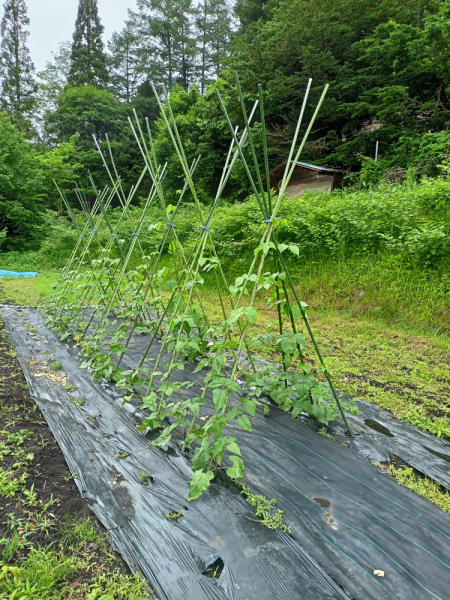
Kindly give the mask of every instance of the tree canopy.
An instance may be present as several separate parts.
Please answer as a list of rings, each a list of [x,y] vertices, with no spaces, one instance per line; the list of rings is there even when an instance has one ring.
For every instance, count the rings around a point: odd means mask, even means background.
[[[170,162],[164,184],[176,194],[182,185],[177,157],[172,151],[163,120],[159,119],[152,82],[163,99],[163,85],[170,91],[170,102],[190,160],[202,156],[196,170],[201,200],[210,203],[231,136],[214,91],[219,91],[235,124],[243,127],[236,97],[235,72],[239,76],[248,110],[256,99],[258,83],[263,84],[270,168],[286,159],[309,77],[313,82],[306,110],[308,118],[326,82],[330,87],[304,153],[305,160],[344,169],[354,176],[373,154],[378,141],[380,157],[376,177],[393,172],[403,176],[411,168],[416,176],[436,174],[450,150],[450,77],[448,69],[450,46],[450,0],[378,0],[236,0],[233,6],[225,0],[138,0],[120,32],[114,33],[105,49],[97,0],[80,0],[72,43],[63,44],[39,75],[37,93],[32,62],[26,43],[29,25],[25,0],[5,0],[0,61],[2,119],[11,119],[23,133],[22,142],[34,141],[25,154],[38,157],[43,180],[52,184],[45,171],[54,167],[64,181],[87,187],[90,172],[105,186],[108,182],[95,149],[94,137],[105,146],[107,133],[126,187],[131,188],[143,163],[127,121],[134,113],[153,122],[158,163]],[[250,191],[240,160],[224,193],[229,202],[243,199]],[[58,197],[35,186],[38,206],[57,207]],[[254,117],[255,144],[261,144],[259,117]],[[76,167],[62,177],[72,160]]]
[[[0,112],[0,231],[6,231],[7,237],[2,240],[2,249],[20,249],[20,244],[23,236],[36,243],[38,234],[38,227],[42,222],[42,212],[45,207],[44,198],[44,176],[37,157],[18,129],[5,114]]]
[[[36,83],[34,77],[34,67],[27,44],[29,33],[27,29],[30,23],[27,12],[27,7],[24,0],[7,0],[4,6],[4,14],[1,25],[1,34],[2,38],[0,56],[1,97],[0,102],[1,109],[6,112],[21,129],[25,129],[29,124],[27,120],[34,105],[36,88]]]
[[[107,65],[107,58],[104,50],[104,46],[102,36],[104,28],[101,24],[98,12],[98,5],[97,0],[80,0],[73,38],[71,57],[71,62],[68,81],[72,86],[85,85],[105,86],[109,80],[109,75]]]

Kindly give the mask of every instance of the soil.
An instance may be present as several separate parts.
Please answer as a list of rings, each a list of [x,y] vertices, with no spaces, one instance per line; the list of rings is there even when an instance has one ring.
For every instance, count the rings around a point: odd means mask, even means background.
[[[12,447],[13,451],[8,455],[0,455],[0,470],[10,471],[14,464],[14,477],[18,478],[22,473],[27,472],[26,487],[29,491],[34,485],[34,491],[37,495],[37,501],[49,502],[52,498],[58,500],[45,512],[49,525],[45,529],[33,526],[33,512],[18,495],[11,498],[0,496],[0,539],[11,536],[11,522],[16,527],[18,534],[22,535],[26,526],[31,533],[26,533],[27,541],[36,546],[47,547],[54,544],[55,548],[61,539],[60,531],[71,521],[90,518],[101,536],[107,536],[106,532],[91,512],[86,501],[81,498],[63,455],[39,409],[29,393],[25,378],[17,361],[15,351],[5,334],[4,324],[0,317],[0,441],[5,440],[5,434],[12,434],[27,430],[34,435],[27,434],[24,443]],[[96,572],[77,573],[77,583],[82,584],[89,583],[93,576],[104,570],[98,566],[108,563],[108,571],[114,570],[124,574],[130,574],[127,566],[118,555],[113,553],[108,544],[103,544],[103,548],[91,543],[89,550],[92,554],[92,564],[97,566]],[[17,460],[24,461],[23,456],[33,453],[34,459],[17,468]],[[0,290],[0,303],[5,303]]]

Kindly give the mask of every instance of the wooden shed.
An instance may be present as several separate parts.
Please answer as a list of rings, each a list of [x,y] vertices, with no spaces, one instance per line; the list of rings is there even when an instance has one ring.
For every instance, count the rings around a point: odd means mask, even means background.
[[[286,197],[301,197],[305,191],[321,191],[331,193],[335,187],[339,185],[345,175],[344,171],[318,166],[303,162],[297,162],[285,192]],[[271,188],[278,191],[286,168],[287,160],[272,170],[269,175]]]

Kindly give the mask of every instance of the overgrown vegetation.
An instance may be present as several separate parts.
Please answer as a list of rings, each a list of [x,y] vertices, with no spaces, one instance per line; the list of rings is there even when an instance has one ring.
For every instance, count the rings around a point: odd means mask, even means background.
[[[390,464],[382,467],[389,475],[393,477],[402,485],[406,486],[412,491],[426,498],[441,508],[445,512],[450,513],[450,493],[444,489],[435,481],[425,476],[420,475],[414,472],[412,468],[405,466],[396,467],[395,465]]]

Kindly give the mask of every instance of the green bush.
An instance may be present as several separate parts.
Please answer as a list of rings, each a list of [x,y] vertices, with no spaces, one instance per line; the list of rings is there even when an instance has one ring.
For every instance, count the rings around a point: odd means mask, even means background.
[[[405,185],[382,184],[376,188],[364,190],[337,191],[330,195],[319,193],[309,193],[298,199],[286,199],[280,214],[282,218],[277,228],[278,239],[282,242],[287,241],[297,243],[303,256],[316,257],[330,255],[349,256],[355,253],[373,253],[391,249],[417,262],[429,265],[436,265],[444,260],[450,249],[450,182],[441,180],[424,182],[412,188]],[[242,247],[232,245],[232,241],[248,241],[253,248],[257,245],[265,225],[254,198],[239,205],[226,206],[216,212],[212,227],[215,237],[226,252],[239,253]]]
[[[307,193],[302,197],[285,199],[277,226],[277,235],[280,242],[287,241],[298,244],[302,256],[307,258],[334,257],[348,257],[354,254],[372,254],[387,251],[402,255],[405,259],[424,266],[433,267],[444,263],[450,252],[450,180],[425,180],[419,184],[394,184],[382,183],[375,187],[335,191],[331,196],[323,193]],[[214,240],[220,256],[236,264],[258,245],[263,231],[266,226],[256,200],[252,196],[248,200],[231,204],[224,203],[216,209],[211,225]],[[44,224],[40,229],[43,241],[40,249],[35,255],[34,266],[43,269],[63,266],[79,236],[70,221],[48,210]],[[177,235],[187,253],[192,247],[199,233],[197,209],[193,203],[184,203],[174,218]],[[138,240],[146,254],[153,252],[162,239],[167,219],[156,203],[150,209]],[[124,249],[133,232],[133,225],[126,219],[121,219],[118,236],[119,242]],[[0,268],[11,268],[11,263],[23,262],[24,255],[2,254]],[[96,234],[100,243],[105,245],[111,232],[103,219]],[[109,209],[109,220],[114,228],[121,215],[121,209]],[[142,207],[131,208],[132,220],[136,224],[142,214]],[[89,250],[92,256],[97,256],[99,248],[97,240],[93,239]],[[80,229],[84,228],[84,215],[76,213]],[[202,206],[204,217],[209,213],[209,206]],[[171,203],[176,205],[176,196]],[[28,259],[24,262],[30,267]]]

